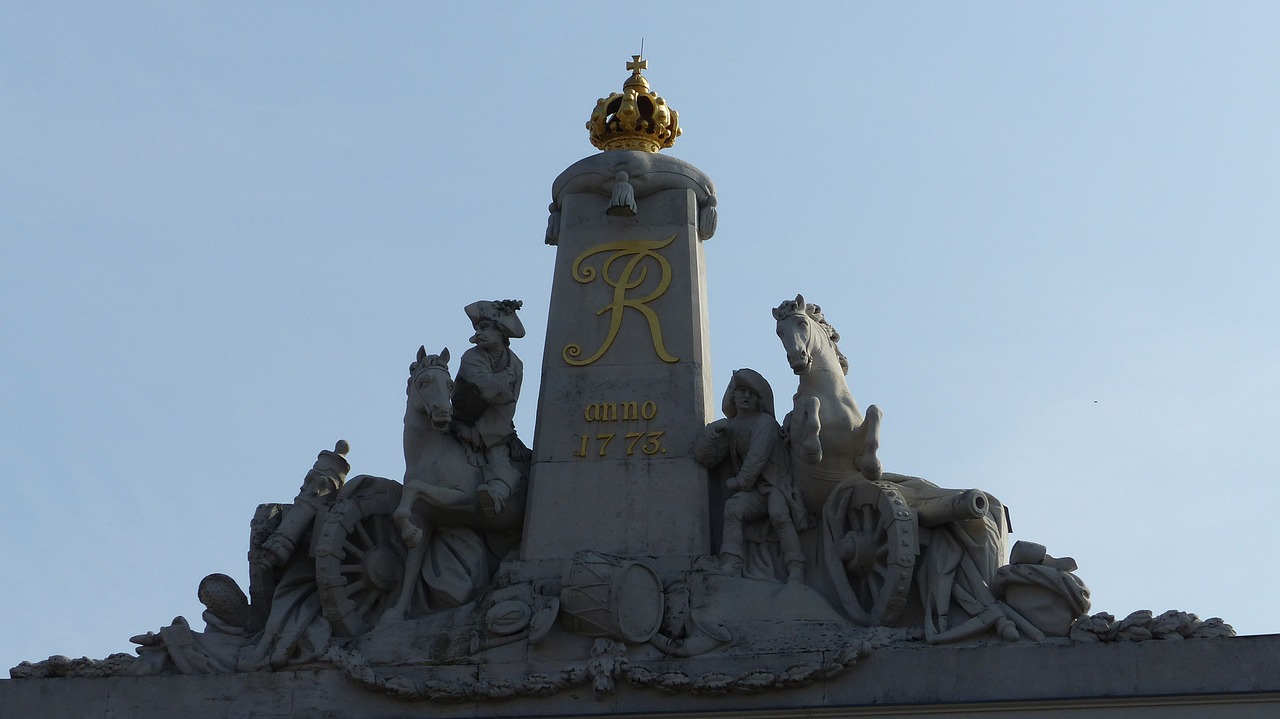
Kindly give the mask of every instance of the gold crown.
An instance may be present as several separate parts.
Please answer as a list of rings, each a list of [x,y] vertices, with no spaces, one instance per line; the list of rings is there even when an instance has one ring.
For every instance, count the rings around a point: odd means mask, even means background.
[[[633,73],[625,82],[621,93],[613,93],[606,98],[599,99],[590,119],[586,125],[593,145],[602,150],[635,150],[653,152],[672,147],[676,137],[681,134],[677,113],[667,105],[664,99],[650,91],[648,82],[640,73],[647,68],[647,62],[637,55],[625,67]]]

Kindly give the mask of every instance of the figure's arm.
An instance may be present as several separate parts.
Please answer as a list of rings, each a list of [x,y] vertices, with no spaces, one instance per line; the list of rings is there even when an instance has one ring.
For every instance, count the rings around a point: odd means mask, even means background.
[[[514,403],[518,395],[522,374],[522,369],[517,375],[516,382],[512,383],[500,374],[493,373],[489,368],[483,356],[469,350],[463,354],[457,376],[458,382],[465,382],[475,387],[485,402],[491,405],[501,405]]]
[[[293,553],[304,532],[311,526],[316,514],[316,508],[310,503],[298,502],[288,509],[279,527],[263,543],[260,561],[269,566],[282,566]]]
[[[306,532],[311,529],[312,524],[320,509],[331,504],[339,486],[334,480],[315,471],[308,473],[292,506],[286,511],[280,524],[262,544],[263,555],[261,559],[270,565],[279,566],[287,561]]]
[[[514,375],[514,379],[511,390],[511,402],[514,403],[518,401],[521,390],[523,378],[523,363],[515,354],[509,352],[511,361],[512,371]]]
[[[725,434],[726,420],[721,419],[708,424],[700,431],[695,439],[694,450],[695,460],[704,467],[712,468],[724,461],[727,455],[726,439]]]
[[[779,437],[779,431],[776,423],[768,414],[761,414],[751,426],[748,451],[733,481],[743,490],[749,490],[756,484],[774,450]]]

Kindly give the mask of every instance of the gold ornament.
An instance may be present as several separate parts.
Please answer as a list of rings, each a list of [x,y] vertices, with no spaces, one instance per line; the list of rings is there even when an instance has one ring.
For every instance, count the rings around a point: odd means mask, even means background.
[[[634,54],[625,67],[633,73],[625,82],[621,93],[613,93],[606,98],[599,99],[590,119],[586,125],[593,145],[602,150],[633,150],[653,152],[672,147],[676,138],[681,134],[677,113],[667,105],[664,99],[650,91],[648,82],[640,73],[647,68],[647,61]]]

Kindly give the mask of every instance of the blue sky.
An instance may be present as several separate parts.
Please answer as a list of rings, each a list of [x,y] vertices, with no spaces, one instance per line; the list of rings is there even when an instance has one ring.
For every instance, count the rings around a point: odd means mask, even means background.
[[[0,505],[0,537],[11,551],[0,599],[0,669],[53,654],[105,656],[180,614],[198,622],[197,581],[223,571],[246,585],[247,524],[258,502],[289,501],[318,450],[348,438],[354,472],[400,477],[404,376],[419,344],[462,352],[470,329],[461,307],[478,298],[521,297],[529,336],[513,345],[528,369],[517,427],[530,442],[554,250],[541,243],[552,179],[593,150],[583,126],[597,98],[619,89],[643,37],[651,84],[679,113],[685,133],[672,151],[718,183],[720,229],[706,247],[716,397],[735,367],[757,368],[783,398],[795,386],[773,332],[770,308],[802,291],[841,330],[854,395],[885,410],[882,455],[889,470],[993,492],[1011,508],[1015,535],[1077,558],[1098,612],[1174,608],[1224,618],[1244,634],[1280,631],[1271,603],[1280,590],[1270,549],[1279,543],[1273,409],[1279,404],[1280,132],[1280,9],[1269,3],[650,3],[641,13],[613,4],[0,3],[0,431],[7,440],[7,501]]]

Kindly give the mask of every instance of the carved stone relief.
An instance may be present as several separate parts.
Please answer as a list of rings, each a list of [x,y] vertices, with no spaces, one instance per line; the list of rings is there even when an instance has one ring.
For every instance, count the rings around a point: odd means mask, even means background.
[[[1086,642],[1231,636],[1231,626],[1183,612],[1088,615],[1089,593],[1070,558],[1053,558],[1042,545],[1020,540],[1002,563],[1008,523],[999,500],[978,489],[948,490],[921,479],[882,471],[877,457],[880,411],[861,415],[845,381],[849,361],[838,351],[839,334],[818,308],[799,296],[774,310],[779,336],[799,382],[790,413],[778,423],[772,386],[754,369],[736,370],[721,402],[724,418],[709,423],[695,441],[694,456],[725,489],[720,546],[680,571],[660,570],[647,557],[621,557],[584,549],[554,566],[517,559],[529,455],[510,424],[523,373],[508,341],[524,334],[514,301],[472,303],[466,309],[476,334],[456,376],[450,374],[448,349],[431,355],[421,346],[409,370],[404,435],[406,470],[403,483],[367,475],[351,477],[346,441],[319,453],[292,504],[261,504],[251,523],[248,596],[225,574],[211,574],[199,584],[205,631],[178,616],[170,626],[134,637],[138,657],[118,654],[101,661],[57,657],[12,668],[13,678],[248,672],[307,666],[338,666],[357,686],[406,699],[452,701],[544,696],[587,684],[601,697],[622,685],[707,695],[784,689],[842,675],[875,648],[906,642]],[[484,664],[514,646],[529,656],[524,674],[445,680],[432,672],[457,664]],[[779,663],[789,653],[815,659]],[[581,651],[576,663],[554,658]]]

